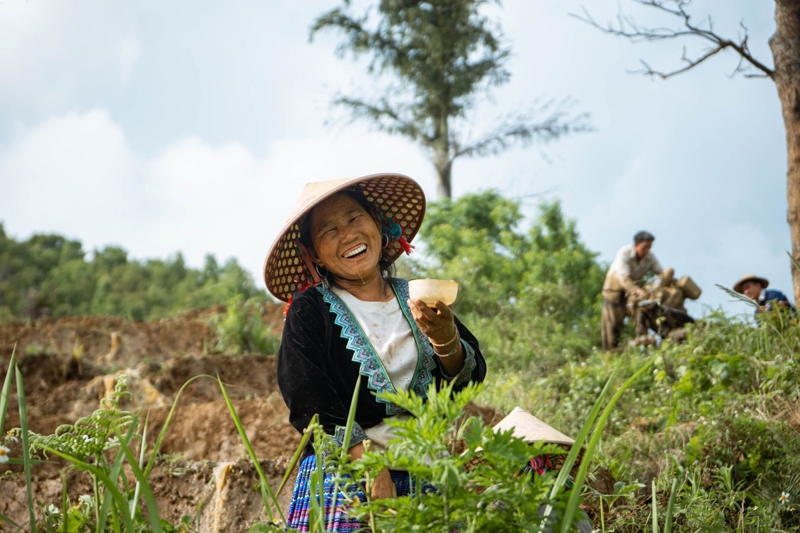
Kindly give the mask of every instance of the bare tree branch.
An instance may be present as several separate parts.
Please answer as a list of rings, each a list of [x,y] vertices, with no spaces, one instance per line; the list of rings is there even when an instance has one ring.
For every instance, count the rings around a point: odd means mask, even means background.
[[[361,119],[368,119],[378,130],[393,134],[399,134],[428,146],[433,143],[433,138],[420,129],[413,119],[406,119],[402,117],[402,111],[390,105],[387,98],[383,98],[378,102],[372,103],[356,98],[345,96],[338,96],[332,101],[332,105],[345,107],[351,110],[350,120]]]
[[[527,146],[535,142],[544,144],[571,133],[592,131],[588,113],[570,116],[571,101],[565,100],[557,104],[551,101],[540,107],[535,111],[520,115],[506,117],[494,130],[477,140],[468,142],[463,145],[454,140],[452,143],[453,149],[451,160],[461,157],[496,155],[516,144]],[[551,112],[544,120],[539,121],[535,120],[535,115]]]
[[[689,37],[698,37],[712,44],[711,48],[697,58],[688,58],[685,48],[682,59],[687,65],[677,70],[664,72],[653,69],[643,61],[645,68],[641,73],[651,76],[657,76],[665,79],[690,70],[723,50],[731,49],[739,55],[739,62],[731,75],[740,73],[746,77],[764,77],[773,78],[775,71],[762,63],[751,53],[748,43],[748,30],[744,24],[740,23],[743,33],[736,39],[729,39],[715,32],[712,19],[708,18],[705,25],[693,23],[691,14],[686,11],[690,0],[633,0],[640,5],[650,7],[678,18],[682,27],[677,28],[667,27],[642,27],[631,17],[625,16],[620,12],[617,17],[617,24],[602,25],[595,21],[584,7],[582,15],[570,15],[606,33],[636,41],[656,41]],[[761,71],[757,74],[749,73],[748,67]],[[669,8],[673,3],[675,8]]]

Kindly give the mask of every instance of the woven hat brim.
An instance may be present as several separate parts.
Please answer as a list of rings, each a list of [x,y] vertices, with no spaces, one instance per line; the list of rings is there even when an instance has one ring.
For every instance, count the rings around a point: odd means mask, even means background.
[[[733,287],[734,291],[741,294],[743,293],[742,287],[745,282],[750,281],[757,281],[762,284],[763,288],[767,288],[769,285],[769,281],[765,278],[761,277],[751,274],[749,274],[740,279]]]
[[[275,297],[286,302],[294,295],[298,288],[309,276],[308,268],[297,252],[297,244],[300,234],[300,222],[314,207],[327,198],[346,189],[354,189],[363,194],[366,199],[391,219],[395,219],[402,227],[404,240],[411,242],[418,232],[425,214],[426,202],[424,192],[418,183],[407,176],[400,174],[387,173],[370,175],[357,178],[311,183],[306,186],[288,219],[267,254],[264,264],[264,279],[268,290]],[[394,241],[384,251],[391,263],[395,261],[403,251],[399,243]]]
[[[574,444],[574,440],[555,429],[519,407],[516,407],[510,414],[492,428],[496,431],[502,431],[513,430],[512,436],[522,439],[527,442],[541,442],[568,445]]]

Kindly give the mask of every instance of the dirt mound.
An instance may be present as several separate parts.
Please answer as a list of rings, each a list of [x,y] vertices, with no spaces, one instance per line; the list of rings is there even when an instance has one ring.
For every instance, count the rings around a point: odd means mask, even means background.
[[[158,503],[159,517],[177,525],[184,517],[189,517],[197,531],[208,532],[226,531],[233,532],[247,531],[254,520],[268,520],[259,490],[253,490],[260,480],[252,462],[243,460],[232,462],[190,462],[168,458],[157,463],[149,477],[149,484]],[[0,512],[16,523],[25,523],[28,518],[23,475],[18,473],[0,478]],[[61,499],[62,483],[59,472],[55,470],[41,470],[34,474],[35,497],[38,501],[59,503]],[[91,479],[85,472],[66,470],[69,499],[74,502],[83,494],[90,494],[92,489]],[[289,463],[285,459],[260,461],[260,465],[274,493],[277,489]],[[282,508],[286,509],[290,500],[292,486],[291,481],[277,497]],[[134,484],[134,478],[128,473],[129,483]]]
[[[186,355],[205,355],[211,353],[216,343],[215,334],[211,324],[214,317],[226,312],[226,306],[219,305],[205,310],[194,310],[173,318],[147,322],[126,320],[118,317],[84,317],[42,318],[30,323],[19,322],[8,325],[0,326],[0,357],[8,358],[16,344],[17,354],[41,354],[61,356],[71,356],[86,364],[95,363],[105,367],[134,367],[140,362],[163,362],[175,357]],[[278,304],[264,304],[262,318],[265,326],[275,334],[279,335],[283,325],[283,306]]]
[[[15,343],[18,363],[23,378],[30,431],[51,435],[61,424],[70,424],[96,410],[101,399],[109,396],[122,372],[127,375],[130,395],[119,407],[148,417],[148,445],[152,447],[182,386],[194,376],[210,376],[195,379],[182,391],[163,441],[159,466],[152,473],[151,480],[162,517],[176,524],[183,516],[196,516],[202,531],[245,531],[254,519],[266,519],[259,492],[252,490],[259,480],[225,403],[216,376],[222,380],[248,436],[275,489],[300,439],[300,434],[288,424],[288,413],[277,387],[275,355],[229,355],[208,353],[216,343],[211,317],[226,310],[222,306],[211,310],[193,312],[176,318],[151,322],[138,322],[106,317],[74,317],[40,320],[31,324],[14,324],[0,327],[0,361],[6,369]],[[0,513],[24,523],[27,511],[24,481],[19,476],[19,467],[0,466]],[[60,464],[37,467],[34,479],[34,496],[37,501],[59,503],[61,499]],[[71,500],[92,492],[88,476],[69,470],[68,483]],[[282,305],[267,306],[264,323],[277,334],[282,326]],[[8,411],[6,428],[17,427],[20,421],[16,408]],[[286,506],[291,489],[291,483],[281,499]],[[18,404],[15,391],[9,405]]]
[[[268,396],[278,391],[276,372],[276,358],[258,355],[227,356],[215,355],[213,356],[189,356],[174,358],[162,364],[150,364],[146,366],[145,375],[159,391],[173,398],[185,383],[193,377],[203,375],[220,377],[223,382],[230,397],[240,399],[258,396]],[[189,385],[181,396],[183,402],[196,402],[222,400],[222,395],[218,386],[209,387],[202,379]]]
[[[231,461],[247,457],[247,452],[237,431],[227,407],[223,401],[217,401],[190,405],[180,405],[176,410],[161,447],[161,452],[165,454],[175,454],[187,459],[198,460]],[[300,440],[300,435],[288,422],[288,412],[279,394],[265,398],[233,401],[234,406],[257,456],[277,458],[293,454]],[[150,412],[151,426],[149,440],[152,445],[167,416],[167,408]]]

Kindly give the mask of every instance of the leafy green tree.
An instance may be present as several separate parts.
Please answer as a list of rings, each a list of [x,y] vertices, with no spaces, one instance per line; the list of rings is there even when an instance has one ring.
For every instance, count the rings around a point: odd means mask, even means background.
[[[337,47],[340,55],[348,51],[355,57],[365,54],[371,57],[368,72],[378,78],[389,73],[392,81],[387,84],[381,97],[337,96],[333,104],[346,108],[354,119],[365,119],[379,130],[405,137],[423,146],[430,155],[437,171],[439,198],[450,198],[452,194],[451,176],[453,163],[458,158],[499,154],[515,144],[527,145],[535,141],[546,143],[570,133],[589,130],[586,114],[571,115],[569,102],[550,102],[526,113],[505,117],[491,130],[473,139],[464,133],[469,111],[474,108],[478,94],[487,94],[489,88],[507,83],[511,76],[505,65],[511,53],[498,26],[480,12],[490,0],[380,0],[377,7],[377,24],[372,24],[368,13],[358,17],[350,13],[350,0],[344,0],[343,5],[318,17],[312,27],[311,36],[322,30],[332,29],[344,34],[345,40]]]
[[[8,237],[0,223],[0,322],[21,318],[35,318],[45,315],[59,316],[80,314],[101,315],[115,315],[140,320],[165,317],[190,309],[223,303],[239,295],[245,300],[257,303],[267,301],[265,291],[257,289],[251,276],[232,258],[220,268],[215,258],[209,254],[202,270],[188,267],[180,253],[166,260],[154,259],[142,261],[128,259],[127,251],[115,245],[96,250],[88,260],[80,242],[57,235],[35,235],[22,243]]]
[[[542,203],[536,221],[525,234],[517,229],[523,218],[517,202],[504,198],[495,191],[488,192],[467,195],[455,201],[445,199],[430,205],[420,234],[427,245],[425,252],[434,262],[430,265],[431,274],[437,272],[449,274],[466,287],[458,300],[459,309],[484,315],[492,315],[509,306],[526,306],[556,317],[563,322],[570,323],[594,315],[605,272],[596,260],[597,254],[588,250],[580,240],[574,221],[565,218],[558,202]]]
[[[470,325],[487,348],[486,354],[502,358],[492,363],[501,366],[509,361],[528,361],[538,356],[540,365],[560,360],[564,347],[575,353],[586,354],[599,339],[600,293],[604,277],[604,268],[597,260],[597,253],[590,251],[581,241],[573,220],[565,218],[558,202],[540,204],[538,217],[526,232],[520,228],[523,218],[518,202],[504,198],[494,190],[466,195],[455,201],[444,199],[430,205],[421,231],[426,259],[423,263],[422,274],[430,277],[456,279],[460,285],[455,309]]]

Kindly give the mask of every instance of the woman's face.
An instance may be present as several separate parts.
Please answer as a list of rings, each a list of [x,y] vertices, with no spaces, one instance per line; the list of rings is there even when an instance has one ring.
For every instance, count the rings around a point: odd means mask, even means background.
[[[353,281],[365,281],[379,273],[378,263],[381,257],[382,237],[381,232],[375,220],[355,199],[343,194],[337,194],[320,203],[311,213],[310,232],[313,245],[313,258],[338,279]]]

